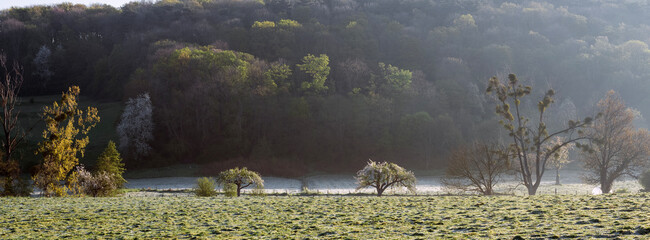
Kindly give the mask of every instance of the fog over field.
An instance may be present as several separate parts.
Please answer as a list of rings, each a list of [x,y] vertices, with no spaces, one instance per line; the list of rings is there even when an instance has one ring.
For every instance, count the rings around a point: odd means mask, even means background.
[[[303,192],[303,187],[307,187],[309,191],[322,194],[343,194],[366,193],[373,193],[375,189],[367,188],[356,191],[357,183],[353,176],[349,175],[315,175],[298,179],[294,179],[273,177],[264,177],[265,192],[270,194],[277,193],[297,194]],[[587,195],[592,194],[592,190],[599,185],[595,184],[585,184],[580,177],[581,172],[570,170],[561,170],[561,175],[562,185],[555,185],[555,176],[549,173],[543,182],[539,193],[554,195],[557,188],[557,194],[568,195]],[[196,177],[166,177],[164,178],[128,179],[127,188],[150,190],[174,190],[191,189],[196,187]],[[417,175],[417,195],[442,195],[460,193],[451,189],[446,189],[440,181],[440,176]],[[512,177],[504,180],[502,184],[497,186],[500,193],[505,194],[525,195],[525,188],[515,179]],[[638,192],[641,188],[637,180],[627,178],[620,181],[615,185],[614,190],[625,190],[631,193]],[[402,189],[396,188],[394,192],[398,194],[408,194]]]

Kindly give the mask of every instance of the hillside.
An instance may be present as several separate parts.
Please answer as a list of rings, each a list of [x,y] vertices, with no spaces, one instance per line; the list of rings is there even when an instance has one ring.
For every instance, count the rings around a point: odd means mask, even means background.
[[[495,100],[484,94],[489,77],[516,73],[525,84],[533,86],[532,97],[522,101],[522,108],[535,112],[538,99],[550,88],[556,89],[555,101],[547,115],[549,128],[557,128],[571,119],[581,119],[594,113],[593,105],[610,89],[617,91],[638,113],[637,127],[648,127],[643,115],[650,115],[650,20],[645,16],[650,7],[646,1],[530,1],[509,2],[497,0],[473,1],[377,0],[165,0],[154,2],[131,2],[118,9],[105,5],[90,6],[66,4],[7,9],[0,12],[0,49],[24,67],[25,83],[21,93],[26,96],[58,94],[71,85],[80,85],[83,95],[96,103],[115,102],[106,105],[110,120],[101,124],[115,123],[119,102],[146,92],[150,93],[154,109],[155,138],[152,142],[153,152],[146,160],[127,159],[127,164],[143,167],[156,167],[174,164],[211,164],[215,169],[241,162],[261,170],[291,165],[301,169],[289,174],[298,175],[313,171],[358,170],[368,159],[393,161],[409,167],[435,169],[445,165],[449,150],[476,139],[498,140],[506,135],[500,131],[494,111]],[[97,147],[115,134],[107,127],[97,132]]]

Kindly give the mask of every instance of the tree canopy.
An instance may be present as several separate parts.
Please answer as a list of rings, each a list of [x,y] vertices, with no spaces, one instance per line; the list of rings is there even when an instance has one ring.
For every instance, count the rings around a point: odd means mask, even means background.
[[[489,85],[484,79],[507,72],[515,72],[527,80],[534,98],[543,98],[547,85],[556,90],[553,99],[566,104],[571,115],[580,116],[588,112],[598,96],[611,89],[620,93],[629,105],[645,115],[650,115],[650,47],[650,20],[642,13],[650,11],[650,5],[637,1],[582,1],[534,0],[517,2],[496,0],[476,1],[459,0],[445,1],[346,0],[316,1],[237,0],[209,1],[181,0],[149,2],[134,1],[119,8],[103,5],[60,4],[7,9],[0,12],[0,49],[24,67],[22,96],[57,94],[76,84],[93,100],[125,101],[148,91],[154,111],[152,117],[155,138],[148,143],[152,151],[159,153],[151,164],[220,162],[240,158],[248,159],[263,148],[267,157],[287,161],[297,159],[321,167],[336,159],[336,165],[349,170],[357,169],[368,157],[380,156],[405,166],[428,167],[443,165],[450,150],[465,140],[486,139],[496,134],[492,123],[499,122],[491,110],[497,103],[480,92]],[[428,134],[421,137],[438,146],[432,150],[421,143],[403,147],[402,120],[418,113],[426,113],[435,120],[414,131]],[[520,106],[535,110],[537,102],[523,99]],[[557,111],[545,115],[556,120],[564,113]],[[449,141],[437,142],[438,136],[449,136]],[[649,126],[645,119],[638,119],[640,127]],[[567,123],[557,124],[547,121],[550,128]]]
[[[394,163],[382,162],[380,163],[369,160],[366,166],[362,169],[358,171],[356,177],[358,184],[357,190],[368,187],[372,187],[376,189],[377,196],[381,196],[387,188],[393,188],[404,187],[412,193],[416,193],[416,186],[415,188],[416,179],[414,174],[410,171],[408,171]]]

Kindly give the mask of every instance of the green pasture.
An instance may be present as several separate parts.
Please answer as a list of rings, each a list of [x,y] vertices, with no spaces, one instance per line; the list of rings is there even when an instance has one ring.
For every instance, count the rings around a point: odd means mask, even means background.
[[[224,197],[203,198],[191,197],[126,197],[104,198],[0,198],[0,239],[44,238],[101,239],[150,239],[154,238],[215,239],[436,239],[444,238],[461,239],[511,239],[516,236],[529,239],[564,238],[590,239],[595,238],[610,238],[633,239],[650,238],[650,194],[614,194],[594,196],[583,195],[537,196],[524,197],[510,196],[487,197],[473,196],[403,197],[386,197],[320,196],[314,197],[280,196],[228,198]]]

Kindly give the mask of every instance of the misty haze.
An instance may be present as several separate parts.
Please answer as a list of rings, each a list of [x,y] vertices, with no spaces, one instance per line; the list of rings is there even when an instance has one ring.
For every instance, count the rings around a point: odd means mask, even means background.
[[[116,0],[88,5],[31,0],[28,6],[10,2],[0,13],[0,127],[0,239],[116,238],[269,239],[528,239],[569,238],[650,239],[650,124],[644,116],[650,116],[650,2],[643,0],[616,1],[384,0],[182,0],[134,1],[115,8]]]

